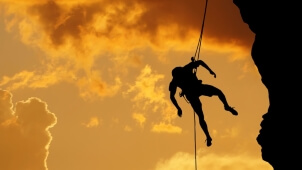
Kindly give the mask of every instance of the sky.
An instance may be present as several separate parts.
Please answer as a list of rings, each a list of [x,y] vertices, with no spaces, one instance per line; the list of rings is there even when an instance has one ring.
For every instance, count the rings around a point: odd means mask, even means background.
[[[195,169],[195,154],[198,169],[217,170],[270,170],[274,169],[261,158],[261,148],[256,141],[263,115],[267,112],[269,103],[267,91],[255,66],[250,53],[254,37],[248,26],[242,21],[239,10],[231,0],[209,0],[207,10],[199,58],[206,62],[216,74],[216,79],[202,67],[198,68],[197,76],[206,84],[210,84],[222,90],[231,106],[235,107],[240,115],[234,116],[225,110],[217,96],[210,97],[200,96],[206,121],[213,139],[211,147],[207,147],[204,134],[199,126],[198,119],[194,124],[194,112],[184,98],[175,96],[184,113],[181,118],[177,116],[177,111],[170,100],[168,87],[172,77],[171,71],[174,67],[186,65],[195,54],[200,34],[205,6],[205,0],[175,1],[147,0],[30,0],[0,0],[0,151],[0,169],[11,170],[144,170],[184,170]],[[196,141],[196,153],[194,146]]]

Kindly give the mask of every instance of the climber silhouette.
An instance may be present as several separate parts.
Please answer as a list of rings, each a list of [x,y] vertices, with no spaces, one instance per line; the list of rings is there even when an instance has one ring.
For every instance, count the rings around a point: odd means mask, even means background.
[[[205,68],[216,78],[216,74],[212,71],[204,61],[200,60],[194,61],[193,57],[191,62],[183,67],[176,67],[172,70],[172,74],[173,78],[169,85],[170,97],[171,101],[178,110],[178,116],[181,117],[182,115],[182,111],[175,98],[175,94],[178,86],[182,91],[180,94],[181,97],[185,96],[191,105],[193,109],[198,116],[200,125],[206,136],[206,140],[208,148],[212,143],[212,139],[209,133],[208,129],[207,124],[204,118],[201,102],[199,98],[202,95],[210,97],[214,95],[218,96],[221,101],[224,105],[225,110],[230,112],[234,115],[238,115],[237,111],[229,105],[223,92],[219,89],[211,85],[206,84],[202,84],[202,80],[198,80],[196,74],[196,70],[198,66],[202,66]]]

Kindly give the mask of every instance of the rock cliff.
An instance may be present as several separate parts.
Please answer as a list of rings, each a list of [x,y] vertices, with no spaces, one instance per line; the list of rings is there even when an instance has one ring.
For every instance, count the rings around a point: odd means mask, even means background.
[[[302,106],[301,94],[300,75],[298,68],[301,67],[300,60],[301,56],[300,49],[301,28],[299,22],[301,22],[301,11],[297,2],[292,1],[238,0],[233,0],[233,2],[239,9],[243,20],[255,34],[255,38],[253,46],[251,50],[251,55],[257,67],[262,79],[263,84],[267,87],[269,98],[269,105],[268,112],[263,114],[263,119],[261,123],[261,129],[256,140],[261,147],[262,156],[263,160],[271,164],[274,170],[295,170],[302,169],[300,163],[300,129],[300,106]]]

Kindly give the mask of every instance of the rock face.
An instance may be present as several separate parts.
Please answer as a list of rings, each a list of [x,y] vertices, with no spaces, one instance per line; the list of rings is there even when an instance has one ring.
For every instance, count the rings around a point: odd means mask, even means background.
[[[268,112],[264,113],[260,132],[256,140],[261,147],[262,156],[263,160],[271,164],[274,170],[296,170],[301,169],[302,162],[299,160],[301,147],[300,138],[299,124],[302,124],[300,120],[302,101],[300,97],[302,87],[300,84],[301,71],[297,69],[302,67],[300,63],[301,54],[300,49],[302,48],[297,45],[302,43],[300,41],[301,36],[300,32],[302,31],[299,22],[301,22],[301,10],[297,9],[299,6],[297,1],[248,0],[233,0],[233,2],[239,9],[243,20],[255,34],[255,38],[251,53],[254,62],[257,67],[262,79],[263,84],[267,87],[269,98],[269,104]]]

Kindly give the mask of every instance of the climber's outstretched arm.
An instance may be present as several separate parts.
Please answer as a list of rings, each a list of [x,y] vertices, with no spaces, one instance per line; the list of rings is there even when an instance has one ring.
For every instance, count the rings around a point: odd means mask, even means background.
[[[207,69],[210,73],[210,74],[214,75],[215,79],[216,77],[215,71],[214,73],[210,68],[205,62],[201,60],[196,60],[198,61],[191,62],[183,67],[186,68],[187,68],[191,70],[195,69],[200,66],[202,66]]]

